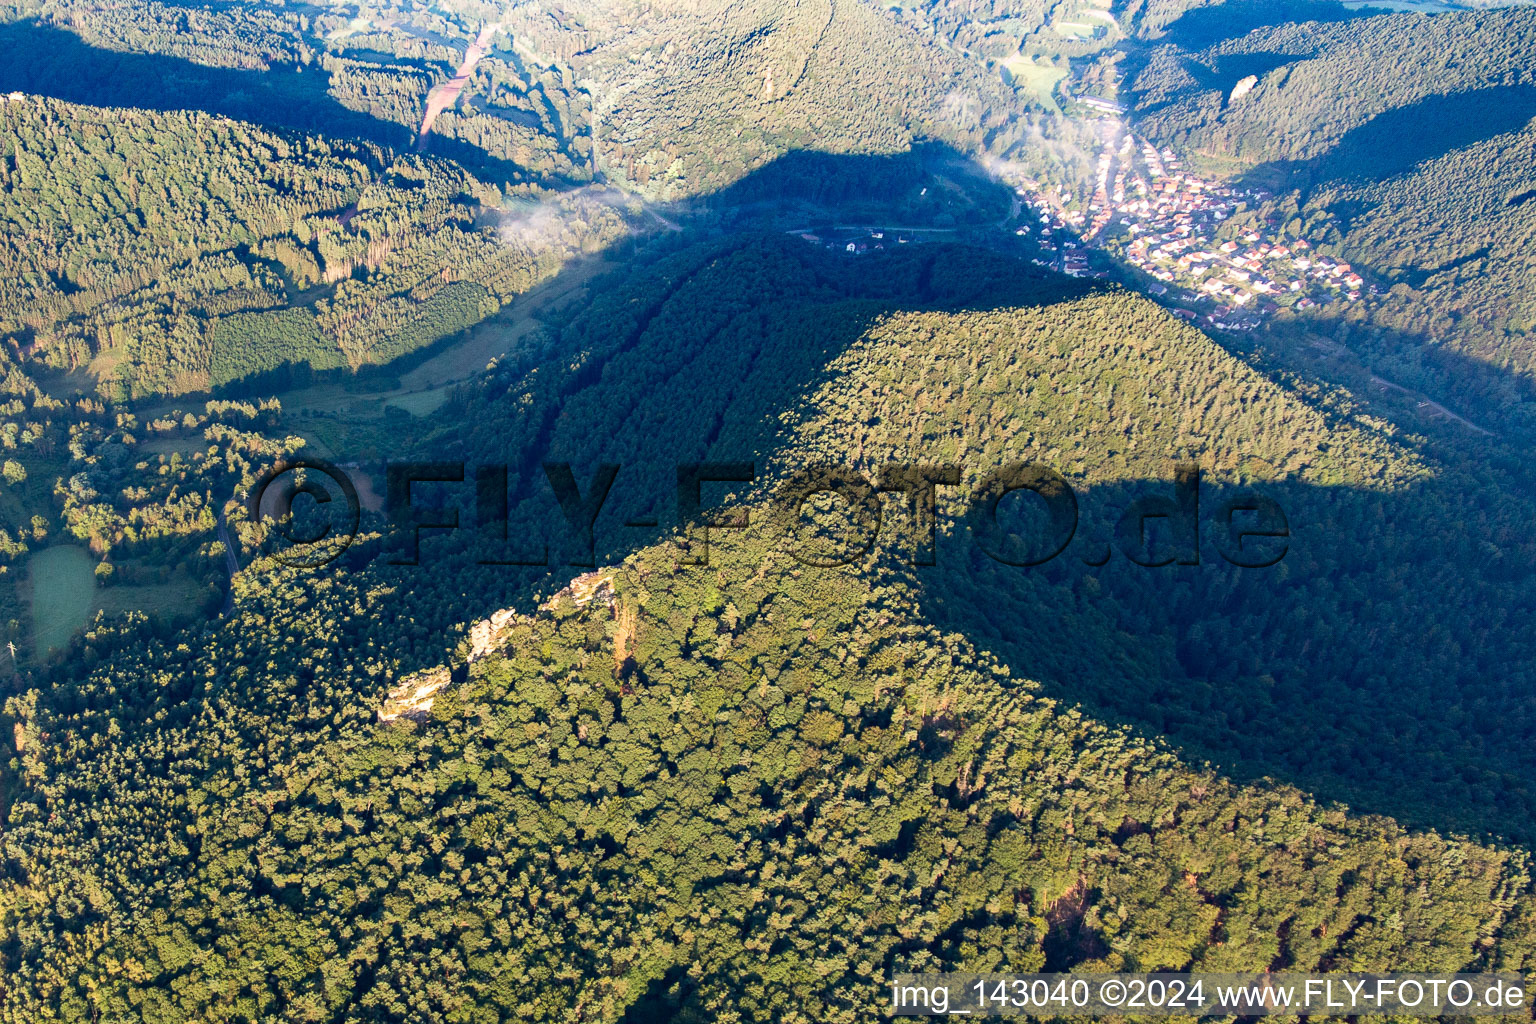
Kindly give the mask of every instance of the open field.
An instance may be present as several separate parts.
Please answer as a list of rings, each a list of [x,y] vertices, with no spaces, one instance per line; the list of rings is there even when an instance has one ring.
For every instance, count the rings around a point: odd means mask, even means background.
[[[1054,31],[1063,36],[1076,39],[1085,40],[1093,38],[1096,26],[1090,23],[1071,21],[1056,21],[1051,26]]]
[[[177,451],[186,457],[198,452],[205,451],[209,444],[202,436],[171,436],[169,437],[152,437],[139,441],[138,452],[147,455],[169,455]]]
[[[465,379],[483,371],[492,360],[518,350],[523,342],[539,325],[538,319],[515,303],[506,311],[476,325],[465,332],[463,338],[400,376],[400,394],[417,391]]]
[[[442,406],[447,399],[451,390],[449,385],[441,385],[433,389],[394,396],[386,400],[385,405],[399,408],[418,418],[427,416]]]
[[[34,651],[40,654],[61,646],[88,621],[95,609],[97,589],[94,574],[95,560],[85,548],[72,545],[55,545],[34,553],[27,560],[28,587]]]
[[[499,313],[468,329],[462,339],[400,376],[402,390],[411,391],[460,380],[482,371],[492,359],[517,351],[528,336],[550,312],[563,309],[583,295],[587,284],[594,276],[614,268],[614,264],[597,257],[570,262],[555,277],[516,299]]]
[[[1005,83],[1023,88],[1049,110],[1060,113],[1054,94],[1055,87],[1066,75],[1066,70],[1047,65],[1037,64],[1021,56],[1013,56],[999,62]]]
[[[590,279],[614,266],[603,259],[591,258],[572,262],[556,277],[515,300],[499,313],[466,330],[441,349],[392,380],[382,378],[375,389],[361,383],[329,382],[277,393],[292,430],[307,440],[312,453],[322,458],[343,460],[392,458],[399,432],[387,426],[385,407],[396,407],[417,418],[431,415],[445,403],[456,384],[481,374],[493,360],[530,353],[541,343],[543,319],[583,299]]]
[[[97,587],[94,571],[98,560],[85,548],[77,545],[54,545],[31,554],[26,563],[28,577],[23,594],[30,606],[33,658],[39,657],[61,646],[92,620],[99,610],[112,614],[135,610],[153,613],[176,613],[196,607],[205,594],[201,585],[186,576],[161,584]]]
[[[450,343],[392,381],[375,388],[349,386],[343,382],[328,382],[277,393],[284,410],[291,413],[307,409],[328,414],[377,415],[386,403],[409,409],[424,404],[419,400],[406,401],[419,393],[461,381],[483,372],[492,360],[520,351],[541,324],[541,318],[581,297],[588,280],[613,266],[600,258],[571,262],[555,279],[538,286],[506,306],[502,311],[467,329]]]

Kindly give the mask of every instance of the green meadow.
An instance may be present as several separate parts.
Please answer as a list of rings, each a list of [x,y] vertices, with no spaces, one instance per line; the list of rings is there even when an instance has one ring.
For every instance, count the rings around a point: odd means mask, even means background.
[[[99,561],[85,548],[77,545],[54,545],[32,553],[26,560],[27,580],[25,592],[30,606],[31,632],[34,657],[42,656],[64,645],[100,611],[115,614],[132,610],[173,615],[195,609],[204,596],[203,587],[189,577],[179,576],[166,583],[101,587],[96,583],[95,568]]]

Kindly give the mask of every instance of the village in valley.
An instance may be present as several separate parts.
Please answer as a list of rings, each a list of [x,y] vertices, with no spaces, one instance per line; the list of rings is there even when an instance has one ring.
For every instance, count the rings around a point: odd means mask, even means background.
[[[1178,316],[1212,330],[1253,331],[1282,309],[1298,311],[1380,295],[1348,262],[1316,251],[1308,239],[1283,231],[1277,220],[1257,215],[1271,194],[1263,188],[1214,182],[1185,169],[1171,150],[1157,148],[1126,127],[1121,106],[1096,97],[1072,97],[1073,104],[1092,113],[1097,147],[1093,179],[1079,188],[1037,181],[1012,166],[995,171],[1015,194],[1013,214],[989,230],[1003,228],[1025,244],[1034,264],[1075,277],[1127,279]],[[810,243],[850,255],[916,242],[949,241],[963,236],[953,227],[883,228],[851,225],[789,229]]]
[[[1145,278],[1143,288],[1177,315],[1218,329],[1250,332],[1283,307],[1301,310],[1330,303],[1359,301],[1368,290],[1364,279],[1346,262],[1316,252],[1305,238],[1283,236],[1275,223],[1244,217],[1252,225],[1238,233],[1228,222],[1235,215],[1255,209],[1271,196],[1261,188],[1231,186],[1210,182],[1182,168],[1171,150],[1159,150],[1126,128],[1120,105],[1084,96],[1076,101],[1100,115],[1095,122],[1099,143],[1094,190],[1086,202],[1065,189],[1017,176],[1008,181],[1034,217],[1014,234],[1035,237],[1038,250],[1033,262],[1075,276],[1108,277],[1109,265],[1098,252]]]
[[[1127,127],[1123,106],[1100,97],[1072,94],[1063,82],[1056,93],[1071,112],[1092,124],[1093,172],[1086,181],[1063,183],[1036,180],[1015,163],[996,162],[988,168],[1015,193],[1011,214],[983,230],[948,226],[904,227],[844,225],[788,229],[812,244],[855,255],[916,242],[995,239],[999,230],[1013,235],[1036,264],[1075,277],[1122,279],[1162,304],[1174,314],[1208,329],[1251,332],[1284,308],[1294,311],[1358,302],[1381,294],[1380,286],[1369,283],[1346,261],[1317,251],[1295,223],[1283,229],[1277,217],[1263,215],[1272,194],[1262,187],[1209,180],[1184,167],[1171,149],[1159,149]],[[1238,100],[1253,83],[1244,79],[1232,93]]]

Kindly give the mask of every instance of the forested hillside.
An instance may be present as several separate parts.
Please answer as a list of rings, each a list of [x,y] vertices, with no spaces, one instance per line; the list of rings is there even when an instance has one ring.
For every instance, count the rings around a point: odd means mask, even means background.
[[[572,196],[538,235],[500,230],[519,210],[453,164],[429,157],[393,156],[375,146],[275,133],[207,114],[137,112],[81,106],[25,96],[0,106],[6,133],[0,181],[2,330],[24,338],[25,351],[62,370],[85,368],[118,399],[221,387],[289,366],[319,370],[384,363],[474,324],[560,266],[572,253],[598,247],[624,230],[609,208]]]
[[[638,553],[583,607],[557,596],[547,613],[517,616],[417,725],[374,717],[395,666],[383,649],[358,643],[401,597],[353,577],[306,580],[251,570],[238,617],[177,648],[133,640],[76,686],[15,703],[26,783],[2,841],[9,867],[0,905],[7,926],[5,1020],[251,1021],[286,1016],[358,1021],[621,1018],[861,1020],[892,970],[1387,968],[1525,969],[1532,953],[1530,884],[1525,858],[1320,808],[1293,790],[1239,788],[1047,699],[959,637],[921,625],[899,579],[858,569],[809,571],[769,543],[722,537],[708,569],[682,568],[668,545]]]
[[[325,569],[306,573],[258,561],[236,577],[232,614],[175,634],[135,617],[101,623],[6,709],[15,747],[0,894],[7,1020],[386,1020],[637,1016],[852,1019],[893,969],[1524,967],[1532,951],[1526,857],[1313,801],[1286,783],[1439,828],[1522,835],[1530,819],[1522,735],[1530,636],[1510,610],[1526,603],[1524,488],[1515,466],[1452,469],[1341,394],[1268,377],[1138,297],[1032,271],[1015,260],[964,247],[924,246],[853,260],[780,236],[671,237],[597,287],[550,339],[557,358],[511,359],[459,393],[398,455],[509,466],[509,527],[499,540],[470,531],[474,489],[459,489],[465,529],[424,541],[420,566],[387,564],[397,545],[371,537]],[[828,460],[886,482],[891,461],[958,464],[961,483],[942,488],[938,565],[914,567],[906,504],[890,495],[888,539],[846,569],[807,567],[766,513],[773,486],[805,465]],[[1207,551],[1200,565],[1148,570],[1118,547],[1100,568],[1094,542],[1134,496],[1168,490],[1169,461],[1200,461],[1206,522],[1239,487],[1256,486],[1281,503],[1293,527],[1288,557],[1268,569],[1239,570]],[[966,520],[981,475],[1009,460],[1056,466],[1080,493],[1083,541],[1047,568],[1013,568],[979,557]],[[289,427],[271,405],[202,426],[210,449],[177,487],[241,496]],[[758,482],[714,486],[703,500],[748,506],[753,529],[713,531],[707,567],[672,542],[678,462],[752,460]],[[563,530],[541,460],[569,461],[582,489],[601,461],[622,464],[589,554]],[[85,486],[108,492],[145,477],[120,432],[79,436]],[[423,721],[378,721],[389,694],[440,663],[448,679]],[[609,582],[539,602],[577,570],[570,561],[610,565]],[[506,604],[520,612],[492,642],[469,643],[467,626]],[[1486,523],[1448,535],[1475,475]],[[544,542],[554,564],[529,570],[490,563]],[[237,538],[256,539],[236,500],[226,505]],[[1427,628],[1421,609],[1450,592],[1459,597]]]
[[[0,1023],[849,1021],[866,1019],[895,971],[1536,971],[1536,679],[1536,479],[1523,446],[1532,355],[1532,10],[1284,25],[1224,39],[1200,2],[526,0],[405,7],[17,0],[1,17],[0,168]],[[1257,189],[1212,236],[1263,227],[1355,261],[1381,293],[1239,336],[1204,332],[1079,260],[1092,232],[1068,230],[1042,196],[1070,176],[1112,195],[1107,147],[1159,165],[1116,123],[1068,118],[1128,69],[1140,134]],[[267,469],[294,456],[327,460],[361,495],[356,542],[317,569],[284,565],[280,527],[311,526],[346,502],[296,501],[295,524],[261,518]],[[1480,404],[1501,432],[1422,432],[1294,355],[1341,343],[1395,377]],[[475,38],[487,49],[428,135],[417,126]],[[1291,14],[1292,0],[1236,0],[1234,24]],[[418,532],[379,511],[403,496],[432,526]],[[808,480],[842,484],[801,504],[784,497]]]
[[[897,23],[862,0],[824,0],[787,6],[774,3],[517,3],[502,11],[474,4],[405,11],[337,3],[298,8],[248,4],[196,11],[149,1],[104,8],[61,0],[0,9],[0,34],[20,55],[0,72],[0,86],[81,102],[167,109],[193,106],[256,123],[404,147],[415,135],[431,86],[445,81],[482,24],[500,25],[462,98],[435,122],[429,147],[507,191],[529,192],[605,178],[661,200],[712,192],[789,152],[803,149],[875,153],[900,153],[916,140],[939,139],[967,151],[1005,149],[1020,136],[1015,96],[996,74]]]
[[[1404,14],[1352,19],[1346,22],[1290,22],[1230,38],[1193,53],[1172,47],[1157,54],[1145,78],[1133,84],[1140,96],[1141,124],[1154,138],[1177,144],[1191,155],[1228,167],[1252,168],[1267,162],[1320,160],[1312,177],[1320,181],[1338,177],[1379,178],[1409,168],[1423,158],[1489,135],[1522,127],[1530,115],[1530,99],[1517,87],[1536,85],[1536,75],[1521,58],[1536,33],[1536,12],[1522,6],[1496,11],[1429,16]],[[1253,89],[1229,103],[1228,95],[1240,79],[1250,74],[1260,76]],[[1440,117],[1412,117],[1413,104],[1455,105],[1424,110]],[[1382,115],[1394,115],[1374,129],[1376,136],[1353,135]],[[1384,140],[1388,124],[1401,129],[1392,136],[1393,146],[1370,144]]]
[[[789,151],[808,149],[834,152],[897,153],[923,138],[938,138],[966,151],[1001,142],[1010,130],[1010,90],[982,69],[893,22],[872,5],[855,0],[818,0],[790,5],[769,2],[731,3],[672,0],[646,3],[564,0],[551,11],[543,4],[516,4],[504,22],[513,36],[547,60],[564,59],[590,83],[599,167],[614,181],[628,184],[657,199],[714,191]]]
[[[1528,432],[1532,422],[1536,266],[1531,256],[1536,230],[1526,171],[1536,136],[1536,80],[1525,57],[1536,35],[1536,10],[1517,6],[1506,10],[1428,16],[1407,14],[1266,28],[1192,52],[1170,45],[1154,51],[1136,80],[1140,130],[1201,164],[1279,192],[1256,216],[1328,242],[1328,248],[1378,278],[1385,293],[1377,302],[1324,318],[1315,329],[1344,341],[1390,377],[1436,393],[1453,395],[1511,429]],[[1231,91],[1245,75],[1257,76],[1252,89],[1236,99]]]
[[[503,367],[484,395],[466,391],[452,403],[444,431],[421,448],[424,457],[508,463],[520,551],[548,540],[553,561],[570,555],[540,460],[569,460],[583,488],[600,462],[623,464],[595,535],[597,560],[618,558],[644,535],[620,523],[670,516],[676,463],[759,459],[758,473],[779,477],[814,462],[858,467],[876,481],[887,461],[962,466],[962,484],[939,489],[955,538],[941,542],[939,566],[919,572],[931,617],[974,636],[1056,694],[1178,740],[1244,777],[1272,776],[1423,824],[1526,835],[1533,803],[1526,749],[1496,737],[1528,729],[1523,666],[1533,663],[1536,637],[1511,610],[1533,601],[1520,565],[1528,556],[1529,476],[1500,446],[1452,453],[1427,446],[1368,413],[1349,394],[1263,374],[1141,299],[1023,273],[1016,262],[971,250],[926,248],[859,263],[825,259],[796,241],[762,240],[689,249],[613,287],[555,338],[555,350],[581,356],[530,368]],[[1078,491],[1081,521],[1071,549],[1047,566],[1015,569],[981,555],[963,520],[981,477],[1008,461],[1037,461],[1060,471]],[[1151,569],[1129,564],[1114,526],[1125,508],[1147,494],[1170,494],[1175,461],[1202,467],[1202,564]],[[1236,570],[1214,547],[1223,502],[1256,485],[1284,507],[1292,534],[1286,558],[1271,570]],[[494,592],[509,570],[499,566],[439,584],[431,573],[413,585]],[[906,553],[902,506],[891,496],[886,543]],[[1435,607],[1436,625],[1427,629],[1417,609]],[[1103,569],[1083,564],[1114,550]]]
[[[0,89],[27,91],[87,104],[164,109],[199,109],[267,126],[369,141],[403,149],[416,137],[430,89],[452,76],[480,23],[494,12],[478,9],[454,15],[438,10],[361,9],[351,4],[295,6],[237,4],[207,9],[153,1],[105,6],[61,0],[0,6],[0,35],[11,55],[0,69]],[[587,99],[567,71],[514,54],[504,34],[477,68],[468,95],[434,125],[433,148],[507,191],[525,192],[588,182],[592,176]]]

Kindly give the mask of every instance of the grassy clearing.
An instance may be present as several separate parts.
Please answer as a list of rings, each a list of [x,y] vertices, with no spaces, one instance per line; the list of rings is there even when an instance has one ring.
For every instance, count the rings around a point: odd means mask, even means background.
[[[1084,40],[1091,39],[1095,29],[1095,25],[1079,22],[1057,21],[1052,26],[1053,30],[1065,37]]]
[[[86,548],[75,545],[54,545],[35,552],[27,558],[27,581],[25,592],[30,607],[32,652],[35,659],[66,644],[75,633],[92,621],[98,611],[114,614],[130,611],[175,615],[197,607],[205,596],[204,587],[192,578],[178,575],[167,583],[125,586],[97,587],[95,575],[97,560]]]
[[[129,611],[141,611],[151,614],[175,615],[196,607],[205,597],[205,587],[190,577],[178,574],[166,583],[97,588],[96,599],[99,609],[111,614]]]
[[[1060,113],[1054,94],[1055,87],[1066,75],[1066,70],[1047,65],[1036,64],[1021,56],[1013,56],[1001,62],[1004,81],[1013,86],[1024,89],[1041,104],[1056,113]]]
[[[587,258],[567,265],[556,278],[539,285],[507,306],[502,312],[467,329],[463,340],[400,376],[405,390],[414,390],[463,379],[480,373],[492,359],[524,350],[530,341],[529,335],[540,326],[542,318],[584,296],[587,282],[598,274],[612,269],[615,264],[596,258]]]
[[[468,330],[464,341],[434,356],[401,376],[402,388],[413,390],[469,377],[481,372],[492,359],[521,348],[525,338],[540,325],[533,316],[508,317],[504,314],[489,319]]]
[[[445,385],[431,390],[396,396],[386,400],[385,405],[400,408],[418,418],[426,417],[443,405],[450,393],[450,387]]]
[[[206,450],[210,442],[200,436],[173,437],[153,437],[139,441],[138,450],[143,455],[168,455],[178,452],[187,457]]]
[[[28,584],[34,652],[41,654],[63,645],[73,634],[87,623],[96,609],[95,559],[86,548],[72,545],[55,545],[33,553],[27,559]]]

